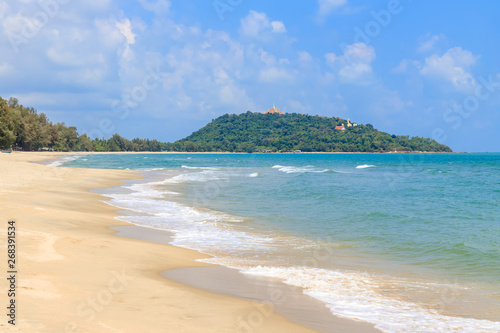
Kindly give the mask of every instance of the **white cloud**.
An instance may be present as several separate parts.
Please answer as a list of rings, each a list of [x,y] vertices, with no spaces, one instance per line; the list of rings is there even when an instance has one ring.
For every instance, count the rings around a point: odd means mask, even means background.
[[[392,69],[392,72],[397,74],[401,74],[406,72],[407,71],[408,65],[410,62],[410,60],[408,59],[403,59],[396,67]]]
[[[258,78],[260,82],[269,83],[290,83],[291,80],[293,80],[293,74],[286,70],[286,69],[274,67],[271,67],[262,69],[261,68]]]
[[[120,32],[126,39],[128,44],[134,44],[135,42],[135,35],[132,31],[131,23],[129,19],[128,18],[124,20],[122,21],[124,22],[116,22],[116,26]]]
[[[357,43],[347,46],[342,57],[332,53],[325,54],[325,57],[327,65],[338,71],[339,79],[344,82],[364,85],[369,83],[372,70],[371,64],[376,57],[374,48],[363,43]]]
[[[376,57],[374,48],[363,43],[356,43],[348,46],[345,51],[343,57],[345,61],[354,62],[358,62],[371,63]]]
[[[302,63],[308,63],[312,61],[312,57],[308,52],[304,51],[301,51],[298,53],[299,57],[299,61]]]
[[[54,63],[58,65],[64,66],[75,67],[81,67],[88,66],[92,64],[104,64],[105,60],[103,54],[95,53],[88,53],[83,56],[78,54],[78,50],[74,51],[67,48],[61,47],[61,45],[56,45],[58,46],[49,47],[46,52],[47,57]]]
[[[329,15],[336,9],[346,4],[348,0],[318,0],[319,9],[318,11],[318,15],[323,18]]]
[[[278,34],[285,33],[286,29],[284,23],[280,21],[270,21],[265,13],[261,13],[251,10],[248,16],[242,19],[241,22],[240,33],[245,36],[261,40],[266,40],[270,38],[272,34]]]
[[[476,63],[478,57],[473,55],[470,51],[461,49],[460,47],[450,48],[443,56],[435,54],[425,59],[425,63],[420,71],[421,74],[428,77],[441,79],[450,82],[456,89],[463,91],[467,91],[473,88],[477,84],[470,71],[470,67]]]
[[[260,59],[263,63],[267,65],[271,65],[271,66],[276,64],[276,57],[269,53],[264,51],[265,50],[260,49]]]
[[[246,93],[245,89],[239,88],[233,84],[228,84],[230,85],[225,85],[220,87],[219,94],[219,99],[222,104],[227,106],[236,108],[237,107],[243,107],[248,109],[253,104],[248,97]]]
[[[273,32],[276,33],[285,33],[286,31],[286,29],[284,23],[281,21],[272,21],[271,23]]]
[[[279,64],[282,65],[288,65],[290,64],[290,60],[286,58],[280,58],[279,60]]]
[[[426,40],[422,41],[418,47],[417,50],[418,52],[423,53],[431,51],[434,49],[437,43],[445,39],[445,36],[442,34],[438,35],[434,35],[426,38]]]
[[[326,63],[331,67],[333,67],[335,62],[337,59],[337,55],[334,53],[329,53],[325,54]]]
[[[113,20],[96,19],[93,23],[93,27],[88,29],[84,28],[78,29],[80,34],[84,36],[84,42],[80,45],[88,45],[94,37],[94,47],[98,47],[96,46],[102,47],[101,42],[111,48],[116,48],[122,44],[124,40],[124,36],[120,31],[117,26],[117,22]],[[61,36],[61,41],[70,37]],[[93,37],[92,34],[98,34]],[[65,33],[61,31],[61,33]]]

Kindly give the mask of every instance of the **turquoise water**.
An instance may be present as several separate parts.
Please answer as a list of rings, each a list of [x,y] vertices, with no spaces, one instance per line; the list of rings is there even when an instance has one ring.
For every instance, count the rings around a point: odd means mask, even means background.
[[[211,262],[237,268],[247,273],[279,278],[290,284],[304,288],[304,292],[324,301],[333,313],[374,323],[386,332],[419,331],[500,332],[500,154],[176,154],[124,155],[88,155],[68,158],[63,166],[143,170],[148,179],[110,194],[110,204],[136,211],[134,216],[120,217],[126,222],[175,231],[175,245],[191,248],[213,255]]]

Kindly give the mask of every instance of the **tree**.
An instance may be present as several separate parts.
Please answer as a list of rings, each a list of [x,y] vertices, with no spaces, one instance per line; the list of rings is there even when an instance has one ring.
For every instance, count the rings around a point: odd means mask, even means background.
[[[61,150],[67,151],[71,150],[75,150],[77,148],[76,144],[77,144],[78,135],[76,127],[72,126],[70,127],[66,127],[63,123],[59,123],[56,125],[57,127],[59,139],[57,143]]]
[[[15,141],[16,137],[13,132],[13,131],[9,129],[6,123],[0,121],[0,148],[9,148]]]
[[[92,151],[94,150],[94,146],[92,142],[88,137],[86,133],[83,134],[78,137],[77,143],[78,149],[78,150],[85,151]]]

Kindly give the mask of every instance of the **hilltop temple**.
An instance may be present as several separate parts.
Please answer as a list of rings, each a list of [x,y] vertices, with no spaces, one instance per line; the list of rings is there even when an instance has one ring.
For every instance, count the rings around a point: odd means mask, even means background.
[[[273,103],[273,108],[268,110],[268,111],[264,113],[266,114],[272,114],[276,113],[281,115],[285,114],[283,112],[276,108],[274,104]]]
[[[351,123],[349,118],[347,121],[347,127],[354,127],[359,126],[355,123]],[[343,123],[340,125],[335,127],[334,129],[337,130],[345,130],[345,127]]]

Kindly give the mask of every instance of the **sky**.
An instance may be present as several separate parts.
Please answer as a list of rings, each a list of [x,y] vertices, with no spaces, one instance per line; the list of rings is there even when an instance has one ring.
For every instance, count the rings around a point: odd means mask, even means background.
[[[455,151],[500,152],[500,24],[498,17],[500,1],[335,0],[272,1],[252,0],[29,0],[8,1],[0,0],[0,94],[2,98],[16,97],[24,105],[45,113],[54,122],[64,122],[93,137],[109,137],[116,132],[127,138],[147,138],[170,142],[183,138],[224,113],[263,112],[275,105],[283,111],[344,118],[360,124],[372,124],[375,128],[392,134],[429,137],[448,145]]]

